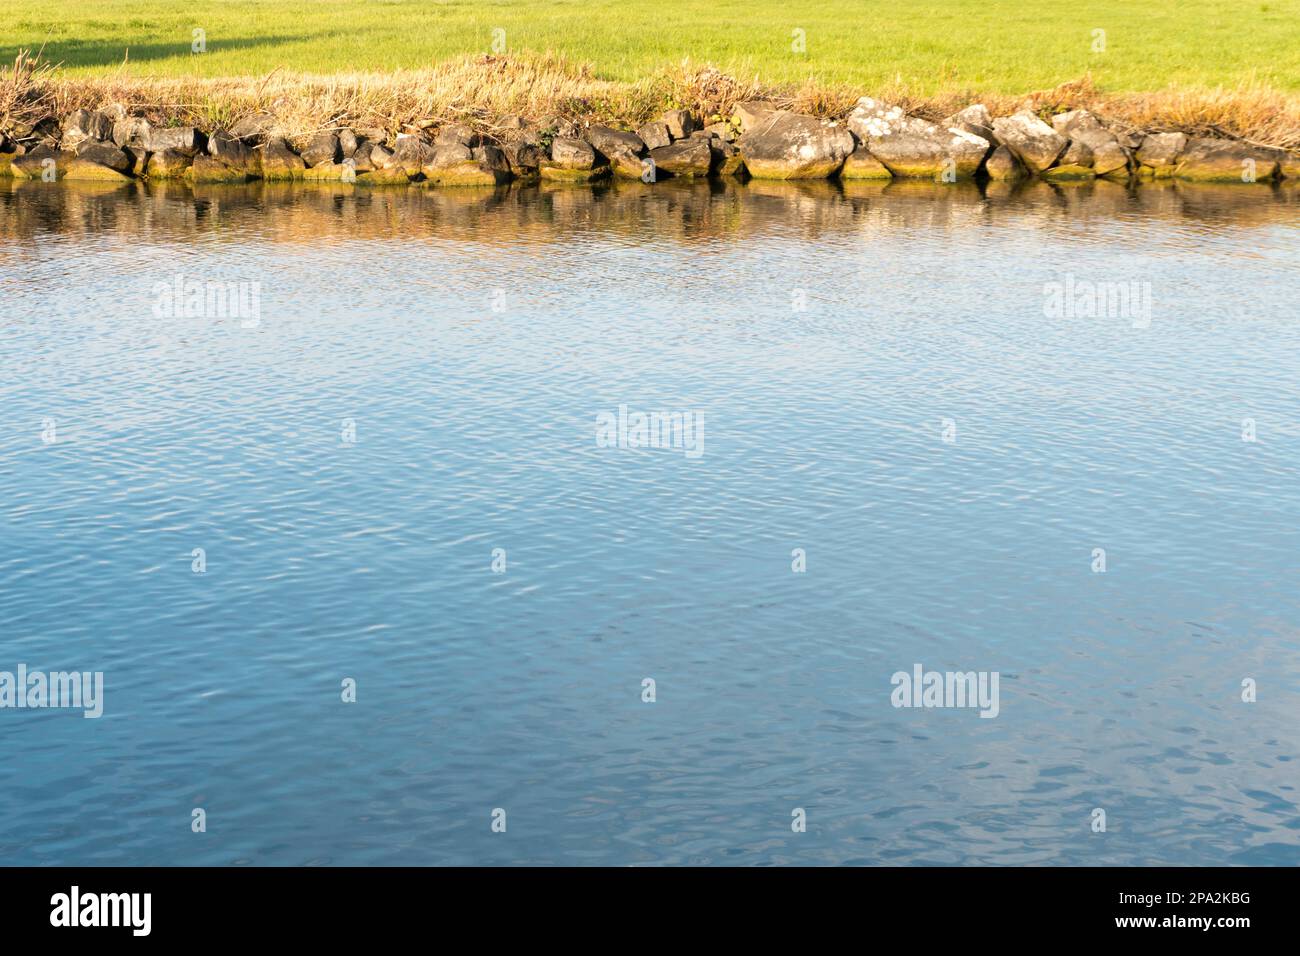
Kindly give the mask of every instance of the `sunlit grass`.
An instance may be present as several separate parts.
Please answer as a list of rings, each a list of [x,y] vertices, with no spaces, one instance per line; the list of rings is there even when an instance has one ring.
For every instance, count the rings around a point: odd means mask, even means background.
[[[41,49],[47,62],[62,63],[73,76],[127,70],[134,75],[214,77],[265,74],[274,70],[325,73],[427,68],[443,60],[492,51],[494,30],[503,30],[507,51],[555,52],[591,66],[599,79],[631,81],[683,60],[714,65],[740,79],[775,85],[819,84],[906,88],[920,95],[963,89],[1011,95],[1046,88],[1090,74],[1097,87],[1114,93],[1254,83],[1285,91],[1300,90],[1300,0],[1243,3],[1238,0],[1162,0],[1140,4],[1122,0],[1069,4],[1039,0],[915,0],[905,3],[828,0],[808,4],[771,0],[660,0],[648,4],[619,0],[446,0],[313,0],[291,3],[248,0],[235,4],[210,0],[10,0],[0,21],[0,61],[10,61],[20,48]],[[206,53],[190,52],[195,29],[204,30]],[[806,52],[794,50],[794,30],[803,30]],[[1104,51],[1097,51],[1097,30],[1105,31]]]

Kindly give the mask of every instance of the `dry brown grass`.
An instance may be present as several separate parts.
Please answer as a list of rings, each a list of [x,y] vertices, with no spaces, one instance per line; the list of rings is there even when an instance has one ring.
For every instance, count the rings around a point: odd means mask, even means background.
[[[970,103],[983,102],[998,116],[1027,105],[1045,115],[1066,109],[1085,107],[1136,130],[1175,130],[1240,138],[1263,144],[1293,148],[1300,146],[1300,98],[1261,84],[1247,84],[1231,89],[1176,89],[1140,94],[1109,94],[1095,88],[1090,78],[1021,96],[986,95],[977,90],[958,89],[920,98],[903,88],[868,90],[820,87],[774,88],[740,80],[708,67],[681,63],[632,84],[596,78],[589,66],[554,55],[497,57],[485,55],[448,61],[426,70],[320,76],[276,71],[267,76],[207,79],[142,78],[124,70],[106,77],[67,77],[22,54],[11,68],[0,71],[0,128],[116,103],[162,124],[192,124],[208,130],[229,124],[244,114],[265,110],[276,117],[285,134],[297,139],[317,130],[346,125],[383,128],[391,134],[436,122],[461,121],[491,133],[507,115],[518,114],[533,120],[567,120],[637,126],[671,106],[688,108],[704,117],[728,116],[738,101],[761,98],[801,111],[833,117],[845,115],[861,94],[897,102],[910,111],[936,120]]]

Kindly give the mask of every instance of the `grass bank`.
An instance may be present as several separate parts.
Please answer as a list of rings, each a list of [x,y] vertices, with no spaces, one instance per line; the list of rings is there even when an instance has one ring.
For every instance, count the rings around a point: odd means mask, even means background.
[[[815,84],[873,89],[895,85],[919,97],[964,90],[1013,96],[1090,74],[1099,87],[1116,93],[1256,84],[1284,91],[1300,91],[1300,0],[1151,0],[1097,0],[1075,5],[1054,0],[911,0],[906,4],[845,0],[793,3],[783,0],[658,0],[654,3],[598,0],[240,0],[8,0],[0,26],[0,61],[9,62],[20,48],[43,49],[45,58],[75,75],[102,76],[123,66],[139,76],[202,77],[264,75],[276,69],[318,75],[416,70],[479,53],[551,52],[571,62],[590,63],[594,77],[630,83],[684,60],[713,65],[732,76],[775,86]],[[205,53],[191,52],[195,29],[203,30]]]
[[[936,120],[972,102],[984,102],[995,114],[1012,112],[1027,102],[1044,113],[1085,106],[1136,128],[1222,135],[1291,148],[1300,147],[1300,0],[1243,5],[1239,0],[1173,0],[1142,6],[1104,0],[1081,9],[1037,0],[925,0],[901,10],[856,0],[824,0],[806,9],[773,0],[703,4],[681,0],[639,5],[603,0],[531,0],[525,3],[393,0],[315,0],[306,4],[95,0],[16,0],[0,28],[0,51],[10,63],[21,46],[38,52],[48,68],[0,73],[0,129],[45,111],[58,116],[116,101],[157,121],[216,128],[256,109],[274,113],[292,136],[345,124],[400,131],[435,121],[463,120],[489,132],[507,114],[638,125],[669,107],[686,107],[704,117],[726,114],[739,99],[766,98],[815,115],[840,116],[864,93],[889,100]],[[191,53],[194,30],[202,30],[204,53]],[[801,53],[793,31],[803,30]]]

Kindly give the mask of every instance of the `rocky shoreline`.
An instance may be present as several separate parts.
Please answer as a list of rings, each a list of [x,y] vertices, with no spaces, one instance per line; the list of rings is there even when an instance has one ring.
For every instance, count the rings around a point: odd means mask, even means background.
[[[1162,179],[1225,183],[1300,181],[1300,154],[1275,147],[1177,132],[1131,130],[1081,108],[1044,117],[1027,108],[996,118],[982,104],[971,105],[937,123],[909,115],[896,106],[863,96],[843,122],[782,110],[769,101],[739,102],[730,116],[705,121],[686,110],[674,109],[635,130],[513,116],[488,132],[457,122],[424,121],[401,132],[342,126],[291,142],[270,113],[248,114],[226,128],[204,131],[192,126],[159,126],[119,105],[75,112],[0,131],[0,176],[49,181],[183,180],[194,184],[306,180],[374,185],[495,186],[515,181],[595,182],[609,177],[653,182],[716,177],[769,180],[851,180],[1016,181],[1035,178],[1050,182]]]

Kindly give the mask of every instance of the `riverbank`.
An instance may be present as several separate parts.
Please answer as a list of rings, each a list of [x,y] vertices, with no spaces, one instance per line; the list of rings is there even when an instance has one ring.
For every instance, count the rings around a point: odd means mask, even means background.
[[[312,179],[370,184],[496,185],[515,180],[593,181],[612,176],[654,182],[670,178],[846,179],[1015,180],[1030,176],[1055,181],[1108,177],[1119,179],[1167,178],[1252,183],[1300,178],[1300,116],[1287,96],[1252,91],[1105,96],[1085,82],[1021,97],[993,97],[973,103],[963,97],[927,100],[763,88],[711,70],[680,70],[635,85],[600,81],[558,60],[481,57],[442,65],[417,78],[405,75],[340,78],[267,78],[263,81],[71,78],[22,57],[0,79],[0,175],[52,179],[182,178],[194,182]]]

